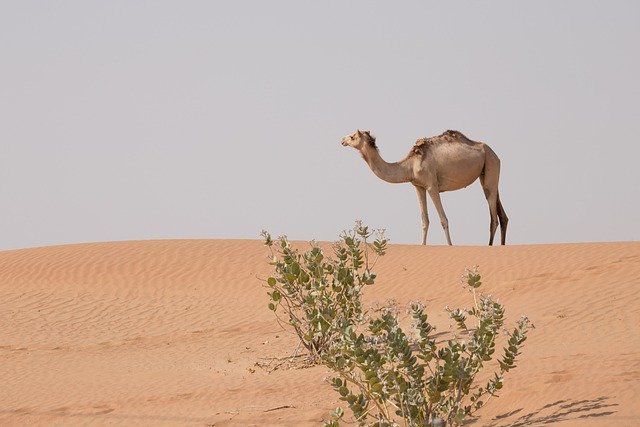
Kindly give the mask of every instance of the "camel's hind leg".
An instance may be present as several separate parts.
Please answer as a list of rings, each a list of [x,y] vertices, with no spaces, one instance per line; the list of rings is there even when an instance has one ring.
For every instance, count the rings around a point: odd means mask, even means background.
[[[487,179],[481,174],[480,181],[482,186],[489,206],[490,218],[490,227],[489,246],[493,245],[494,236],[498,225],[497,202],[497,194],[485,185]]]
[[[506,234],[507,230],[508,218],[501,203],[500,198],[498,193],[497,199],[497,203],[498,217],[500,222],[501,236],[501,244],[505,246],[506,240]]]
[[[494,236],[498,225],[499,209],[503,215],[505,213],[500,203],[500,210],[498,207],[499,201],[498,192],[498,188],[500,169],[500,161],[493,151],[487,146],[485,146],[486,151],[485,166],[483,172],[480,176],[480,181],[489,206],[490,216],[490,228],[489,245],[493,245]],[[506,237],[506,220],[502,226],[501,222],[502,242],[504,246]],[[506,215],[503,216],[506,219]]]

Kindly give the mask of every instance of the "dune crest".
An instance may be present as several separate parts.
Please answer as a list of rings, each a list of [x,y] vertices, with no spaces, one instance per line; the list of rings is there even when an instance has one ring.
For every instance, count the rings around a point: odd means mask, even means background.
[[[138,425],[317,425],[340,402],[324,380],[327,368],[281,369],[270,373],[255,364],[290,355],[295,347],[295,336],[281,329],[266,307],[267,297],[258,278],[269,276],[265,249],[259,241],[225,240],[159,240],[68,245],[0,252],[0,375],[4,383],[0,396],[0,425],[72,425],[99,424]],[[457,282],[465,266],[480,265],[484,292],[494,294],[505,304],[510,325],[521,313],[529,316],[535,325],[516,370],[506,376],[504,392],[480,413],[479,426],[522,426],[556,423],[567,425],[640,425],[640,242],[490,247],[446,247],[393,245],[377,265],[378,281],[366,290],[365,304],[369,306],[393,298],[402,306],[417,298],[425,302],[431,320],[441,331],[449,326],[443,306],[467,306],[470,301]]]

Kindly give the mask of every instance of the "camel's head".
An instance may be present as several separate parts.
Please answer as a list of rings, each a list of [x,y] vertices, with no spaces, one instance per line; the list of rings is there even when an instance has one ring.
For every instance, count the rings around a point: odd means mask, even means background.
[[[375,137],[371,135],[369,131],[364,131],[358,130],[350,135],[343,137],[341,143],[344,146],[350,146],[359,150],[361,150],[366,144],[374,148],[377,148],[375,142]]]

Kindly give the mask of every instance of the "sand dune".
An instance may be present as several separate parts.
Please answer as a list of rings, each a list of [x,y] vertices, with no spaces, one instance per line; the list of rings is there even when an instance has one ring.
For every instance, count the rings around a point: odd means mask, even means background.
[[[0,424],[5,425],[317,425],[340,402],[323,379],[329,374],[323,367],[269,371],[257,366],[291,354],[297,342],[290,333],[281,329],[266,308],[267,298],[258,278],[269,276],[265,249],[259,241],[192,240],[123,242],[70,245],[0,252],[0,379]],[[508,375],[503,394],[482,410],[475,426],[576,425],[640,426],[640,243],[599,243],[494,247],[428,247],[393,245],[377,265],[377,284],[366,291],[365,301],[368,306],[393,298],[402,306],[417,298],[426,302],[432,321],[443,331],[450,326],[442,307],[469,305],[468,296],[458,284],[464,267],[479,264],[486,292],[496,295],[506,305],[510,322],[527,313],[535,325],[517,369]]]

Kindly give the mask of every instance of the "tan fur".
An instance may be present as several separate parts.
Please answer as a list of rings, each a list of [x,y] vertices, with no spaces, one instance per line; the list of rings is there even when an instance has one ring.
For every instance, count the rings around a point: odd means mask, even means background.
[[[390,183],[410,182],[416,189],[421,210],[423,227],[422,244],[426,244],[427,233],[429,222],[426,204],[426,193],[429,193],[439,215],[449,245],[451,245],[448,223],[440,198],[440,192],[459,190],[469,185],[479,178],[489,205],[490,215],[490,232],[489,245],[493,245],[493,239],[499,221],[501,232],[501,244],[505,244],[508,219],[500,201],[498,187],[500,168],[500,160],[490,147],[483,143],[470,140],[460,132],[453,130],[448,130],[440,135],[417,140],[409,153],[403,160],[393,163],[387,163],[381,158],[374,137],[367,131],[358,131],[342,138],[342,145],[353,147],[359,151],[376,176]]]

